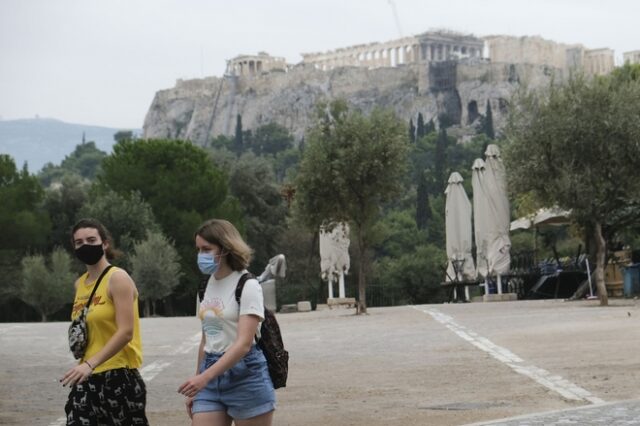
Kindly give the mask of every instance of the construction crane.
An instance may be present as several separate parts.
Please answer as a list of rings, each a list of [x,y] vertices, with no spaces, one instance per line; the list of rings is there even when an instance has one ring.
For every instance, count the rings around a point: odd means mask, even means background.
[[[388,0],[388,4],[391,6],[395,22],[399,35],[400,38],[403,38],[403,34],[395,3],[393,0]]]

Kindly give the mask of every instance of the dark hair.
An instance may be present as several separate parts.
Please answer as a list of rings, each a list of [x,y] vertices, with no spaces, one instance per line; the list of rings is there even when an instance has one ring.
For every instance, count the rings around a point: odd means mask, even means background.
[[[227,253],[225,257],[230,268],[235,271],[241,271],[245,269],[249,266],[252,255],[252,250],[242,238],[240,234],[233,224],[225,220],[219,219],[210,219],[203,223],[194,234],[194,237],[199,236],[212,244],[218,245],[222,251]]]
[[[123,255],[120,251],[115,248],[115,245],[110,233],[104,225],[96,219],[90,218],[82,218],[73,227],[71,233],[71,238],[72,248],[74,245],[74,235],[77,230],[84,228],[92,228],[97,230],[103,242],[108,242],[109,244],[105,252],[107,259],[112,260]]]

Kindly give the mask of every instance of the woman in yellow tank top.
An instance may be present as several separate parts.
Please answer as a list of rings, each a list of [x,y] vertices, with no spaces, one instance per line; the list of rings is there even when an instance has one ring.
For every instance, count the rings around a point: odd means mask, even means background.
[[[122,425],[148,425],[145,412],[146,402],[146,387],[137,369],[142,365],[142,349],[139,326],[138,293],[135,284],[126,271],[116,267],[109,269],[100,282],[96,282],[116,254],[109,233],[101,223],[93,219],[82,219],[72,229],[72,242],[76,256],[87,266],[87,271],[75,282],[76,290],[71,319],[76,318],[84,307],[95,285],[98,285],[87,314],[88,344],[84,355],[76,366],[70,369],[61,380],[63,386],[69,385],[71,389],[65,408],[68,426],[105,424]]]

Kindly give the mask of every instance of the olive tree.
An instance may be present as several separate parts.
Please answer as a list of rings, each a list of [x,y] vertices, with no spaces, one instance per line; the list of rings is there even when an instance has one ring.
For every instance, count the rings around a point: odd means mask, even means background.
[[[348,107],[344,101],[339,100],[318,106],[315,123],[307,135],[307,146],[297,175],[295,204],[298,213],[309,227],[317,231],[320,226],[343,222],[350,223],[360,255],[358,265],[358,313],[366,313],[366,285],[365,272],[369,261],[370,231],[379,217],[381,205],[399,195],[408,165],[407,154],[409,146],[406,125],[391,112],[377,109],[367,115]]]
[[[140,294],[140,298],[144,303],[144,315],[148,316],[156,313],[156,302],[170,295],[179,283],[182,275],[180,268],[180,259],[176,250],[168,239],[159,232],[149,232],[146,239],[134,244],[134,253],[131,258],[132,277],[136,283]]]
[[[517,192],[531,192],[541,204],[558,206],[571,211],[573,220],[584,229],[591,230],[596,246],[596,263],[595,278],[601,305],[608,303],[604,277],[606,245],[616,234],[640,220],[640,181],[637,176],[640,161],[640,79],[626,78],[627,74],[619,73],[612,76],[588,79],[578,75],[564,84],[553,84],[544,92],[519,94],[513,106],[507,131],[508,140],[505,152],[506,165],[510,170],[510,187]]]
[[[46,321],[48,316],[58,311],[67,303],[72,303],[75,276],[71,270],[71,259],[67,252],[58,247],[53,250],[50,257],[50,268],[46,264],[45,256],[39,255],[27,256],[22,259],[22,270],[23,284],[20,297],[23,301],[40,313],[42,321]]]

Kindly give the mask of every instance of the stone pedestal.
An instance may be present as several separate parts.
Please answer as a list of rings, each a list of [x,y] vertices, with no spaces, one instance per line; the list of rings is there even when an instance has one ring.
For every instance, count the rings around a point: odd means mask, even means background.
[[[288,313],[297,312],[297,304],[287,304],[281,306],[280,313]]]
[[[488,302],[509,301],[516,301],[517,299],[517,294],[515,293],[504,293],[500,294],[486,294],[482,296],[484,302]]]
[[[330,309],[343,308],[348,308],[355,307],[356,302],[355,298],[349,297],[343,297],[341,298],[331,298],[327,299],[327,304]]]
[[[297,308],[298,312],[310,312],[312,309],[311,302],[309,301],[299,301],[297,304]]]

